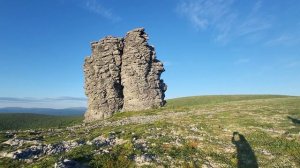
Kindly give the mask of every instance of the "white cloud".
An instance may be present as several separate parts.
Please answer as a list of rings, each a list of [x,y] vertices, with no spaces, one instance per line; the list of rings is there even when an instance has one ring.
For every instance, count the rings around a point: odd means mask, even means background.
[[[96,0],[84,0],[84,8],[85,8],[91,12],[92,12],[101,16],[114,22],[121,20],[121,18],[113,13],[111,9],[106,8],[102,5]]]
[[[300,40],[300,38],[297,34],[291,35],[287,34],[283,34],[279,36],[266,42],[265,45],[268,46],[290,46],[294,45],[299,44]]]
[[[264,21],[266,20],[261,19],[257,17],[258,18],[249,18],[249,20],[247,20],[240,26],[239,27],[239,32],[238,30],[239,35],[244,36],[242,35],[247,35],[253,33],[259,32],[260,31],[265,30],[271,27],[271,24],[267,22]]]
[[[178,12],[179,12],[184,15],[193,23],[196,28],[201,29],[205,29],[209,26],[215,26],[219,22],[224,19],[229,15],[231,15],[230,11],[230,7],[233,1],[234,0],[225,0],[227,1],[219,0],[187,0],[185,1],[181,1],[183,2],[178,5]]]
[[[262,1],[257,1],[250,9],[249,14],[244,15],[234,7],[236,0],[184,0],[178,5],[177,9],[178,13],[182,15],[190,21],[194,26],[197,30],[202,31],[212,30],[213,34],[213,37],[216,42],[226,43],[230,41],[235,38],[240,38],[244,36],[248,36],[253,35],[264,30],[271,28],[271,23],[267,21],[268,19],[265,15],[260,14],[260,10],[262,6]]]

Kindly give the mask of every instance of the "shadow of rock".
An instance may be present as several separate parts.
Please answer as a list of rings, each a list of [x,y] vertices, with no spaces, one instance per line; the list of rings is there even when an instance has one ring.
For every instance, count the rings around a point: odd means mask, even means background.
[[[288,116],[288,120],[289,119],[295,124],[300,124],[300,120],[292,117],[290,116]]]
[[[250,145],[242,134],[237,133],[239,132],[234,132],[233,135],[232,139],[232,143],[236,146],[237,150],[238,168],[258,168],[257,158],[256,157]]]

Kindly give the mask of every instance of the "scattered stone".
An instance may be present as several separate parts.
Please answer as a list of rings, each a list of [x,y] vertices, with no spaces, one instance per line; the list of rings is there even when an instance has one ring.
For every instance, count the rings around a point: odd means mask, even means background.
[[[88,166],[82,164],[76,161],[67,159],[63,159],[65,160],[62,160],[54,164],[54,168],[87,168]]]
[[[100,136],[92,140],[92,144],[96,145],[98,147],[102,147],[111,146],[115,144],[115,138],[106,138],[102,136]]]
[[[148,148],[149,148],[147,143],[148,142],[143,139],[133,139],[133,141],[132,141],[134,146],[134,150],[139,150],[143,152],[147,152]]]
[[[22,160],[26,161],[26,159],[37,159],[45,155],[47,155],[58,154],[66,151],[67,152],[79,146],[84,144],[85,143],[80,143],[76,141],[62,141],[61,143],[53,144],[47,144],[49,145],[44,144],[40,144],[34,145],[24,149],[20,149],[16,151],[8,153],[3,152],[3,153],[0,154],[0,156],[5,157],[7,157],[15,159]]]
[[[199,131],[197,127],[191,127],[190,130],[196,132],[198,132]]]
[[[155,161],[156,160],[156,156],[154,154],[150,154],[144,153],[146,154],[143,154],[139,156],[135,156],[134,159],[134,160],[138,166],[149,165]]]
[[[43,146],[33,146],[31,147],[23,150],[19,150],[13,154],[12,158],[15,159],[24,160],[35,157],[36,158],[37,158],[43,154]]]
[[[37,140],[27,140],[15,138],[11,138],[13,139],[10,139],[2,143],[2,144],[6,144],[7,145],[20,147],[24,145],[25,143],[28,144],[34,144],[36,145],[41,143],[41,141]]]
[[[12,138],[16,135],[13,133],[8,131],[5,133],[5,137],[8,138]]]

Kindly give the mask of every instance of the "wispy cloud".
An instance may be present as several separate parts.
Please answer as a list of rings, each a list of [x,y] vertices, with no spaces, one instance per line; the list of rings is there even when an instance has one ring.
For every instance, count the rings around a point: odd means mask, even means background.
[[[253,6],[250,12],[246,17],[244,21],[243,22],[242,21],[240,26],[238,26],[238,34],[242,36],[254,33],[265,30],[271,28],[272,24],[267,20],[271,20],[268,17],[261,14],[260,15],[260,11],[262,7],[262,1],[260,0],[258,0]]]
[[[213,37],[216,42],[226,43],[235,38],[252,35],[264,30],[271,28],[271,23],[267,21],[267,16],[260,14],[261,6],[263,5],[261,0],[254,3],[250,10],[249,14],[243,15],[234,6],[236,2],[235,0],[182,0],[177,7],[177,11],[191,22],[197,30],[201,31],[212,30],[214,33]]]
[[[241,58],[237,59],[234,63],[236,65],[246,64],[250,62],[250,59],[248,58]]]
[[[260,31],[265,30],[271,27],[271,24],[267,22],[265,22],[265,20],[258,17],[250,17],[249,19],[244,22],[240,27],[239,25],[239,29],[238,34],[242,36],[245,35],[246,35]]]
[[[78,107],[85,107],[87,99],[82,97],[65,97],[45,98],[38,98],[26,97],[22,98],[10,97],[0,97],[0,107],[40,107],[59,108]]]
[[[296,34],[291,35],[289,34],[283,34],[270,40],[265,43],[266,46],[290,46],[295,45],[300,43],[300,37]]]
[[[261,9],[262,5],[262,1],[260,0],[256,1],[256,2],[253,8],[252,9],[252,13],[256,13],[257,12]]]
[[[182,1],[178,6],[177,8],[178,12],[186,16],[194,25],[197,29],[201,29],[204,30],[209,27],[213,27],[218,25],[221,20],[225,19],[232,14],[230,10],[230,7],[233,2],[233,0],[221,1],[223,0],[185,0],[187,1]]]
[[[300,61],[293,61],[295,62],[290,62],[285,65],[285,68],[293,68],[300,67]]]
[[[116,14],[112,12],[112,9],[107,8],[102,5],[99,1],[95,0],[86,0],[82,1],[84,2],[84,8],[90,11],[91,12],[101,16],[114,22],[120,21],[121,19],[122,18],[116,15]]]

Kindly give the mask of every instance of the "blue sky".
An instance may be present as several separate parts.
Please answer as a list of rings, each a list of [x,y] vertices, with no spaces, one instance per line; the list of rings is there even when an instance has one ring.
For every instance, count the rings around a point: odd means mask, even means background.
[[[107,35],[124,36],[128,30],[138,27],[145,27],[150,37],[149,43],[156,47],[157,57],[164,62],[166,71],[162,77],[168,85],[167,98],[195,95],[228,94],[277,94],[300,95],[300,18],[300,0],[257,0],[249,1],[227,0],[157,0],[152,1],[130,0],[43,0],[0,0],[0,106],[19,106],[57,107],[80,106],[84,105],[83,74],[82,68],[84,57],[90,54],[90,42],[98,40]],[[26,99],[27,103],[20,104],[19,99]]]

